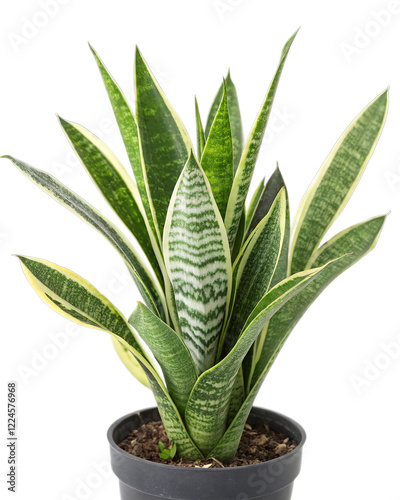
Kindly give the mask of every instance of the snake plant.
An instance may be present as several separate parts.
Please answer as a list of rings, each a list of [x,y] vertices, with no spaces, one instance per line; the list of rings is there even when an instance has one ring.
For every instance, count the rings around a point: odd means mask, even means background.
[[[325,234],[342,210],[357,185],[381,133],[387,110],[387,91],[383,92],[358,115],[338,140],[305,194],[297,213],[291,235],[288,196],[282,175],[278,167],[267,182],[262,181],[246,206],[250,184],[279,82],[295,33],[284,46],[276,73],[246,141],[243,136],[237,93],[230,74],[223,81],[213,102],[204,129],[196,101],[197,149],[196,153],[185,127],[164,94],[139,51],[135,59],[135,86],[136,108],[134,113],[116,82],[92,48],[126,148],[135,181],[104,143],[82,126],[60,118],[61,125],[70,143],[91,178],[146,255],[147,261],[143,260],[129,238],[91,205],[49,174],[8,156],[18,169],[42,189],[101,233],[119,252],[143,298],[137,305],[128,319],[90,283],[70,270],[41,259],[19,256],[26,277],[42,300],[62,315],[80,324],[108,332],[122,361],[134,376],[153,391],[164,425],[180,456],[192,460],[211,456],[225,463],[233,459],[247,418],[260,387],[287,338],[308,307],[333,280],[375,247],[386,216],[379,216],[357,224],[337,234],[321,246]]]

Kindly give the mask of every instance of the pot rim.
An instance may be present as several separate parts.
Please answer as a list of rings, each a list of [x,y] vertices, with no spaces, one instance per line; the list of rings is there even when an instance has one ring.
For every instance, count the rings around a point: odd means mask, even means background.
[[[257,469],[255,468],[265,467],[266,464],[275,464],[286,460],[291,459],[300,452],[301,452],[307,438],[304,428],[292,418],[278,412],[253,405],[252,410],[257,410],[266,411],[278,419],[280,418],[289,423],[291,426],[296,427],[301,435],[301,438],[295,449],[285,455],[266,461],[260,463],[234,467],[216,468],[179,467],[177,466],[155,462],[138,457],[127,452],[118,446],[114,439],[113,435],[116,428],[124,421],[136,414],[157,409],[157,407],[150,407],[132,412],[116,420],[109,428],[107,432],[107,438],[112,448],[118,453],[131,460],[141,463],[147,463],[155,467],[159,467],[167,469],[187,469],[191,471],[202,471],[202,473],[225,473],[222,471],[229,471],[231,472],[236,469],[245,470],[251,468]]]

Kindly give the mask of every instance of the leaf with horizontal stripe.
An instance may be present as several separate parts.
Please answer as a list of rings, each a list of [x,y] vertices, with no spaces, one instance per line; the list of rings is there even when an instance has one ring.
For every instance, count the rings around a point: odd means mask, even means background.
[[[268,292],[261,300],[255,309],[257,314],[251,314],[251,319],[246,324],[236,345],[224,359],[200,376],[189,399],[186,410],[185,419],[188,431],[193,440],[204,455],[208,455],[217,444],[225,432],[227,421],[231,395],[237,374],[244,358],[263,327],[274,314],[286,303],[310,283],[320,270],[313,269],[293,276],[282,282]]]
[[[305,194],[296,214],[295,221],[295,228],[292,240],[291,255],[291,273],[307,268],[308,262],[318,247],[323,237],[343,209],[357,185],[373,152],[382,130],[387,112],[388,100],[388,90],[381,94],[359,114],[342,135],[328,156],[317,175]]]
[[[145,305],[138,303],[138,305],[128,320],[148,346],[152,352],[160,366],[163,372],[168,390],[181,415],[184,415],[185,408],[191,391],[197,379],[197,374],[195,366],[190,354],[187,348],[178,334],[151,312]]]
[[[230,248],[232,248],[234,243],[243,208],[245,202],[257,159],[267,125],[277,88],[284,65],[289,51],[297,32],[288,40],[283,49],[279,65],[261,108],[247,140],[241,158],[234,180],[229,200],[225,218],[225,222]]]
[[[153,249],[153,246],[146,228],[145,220],[139,207],[141,203],[138,191],[136,186],[121,164],[106,145],[84,127],[59,118],[61,125],[71,144],[91,178],[109,204],[136,239],[147,257],[158,279],[163,287],[163,279],[159,264]]]
[[[146,268],[144,264],[134,248],[119,229],[103,216],[93,207],[53,177],[45,172],[34,168],[27,164],[9,156],[4,156],[12,161],[17,168],[40,188],[76,215],[96,229],[109,241],[120,254],[124,260],[143,298],[148,306],[164,320],[167,320],[165,297],[159,285]]]
[[[228,107],[230,123],[232,132],[233,154],[233,159],[234,171],[235,173],[239,164],[243,149],[243,132],[241,115],[240,110],[236,88],[231,77],[230,70],[228,73],[226,80],[226,87]]]
[[[180,416],[161,379],[142,349],[134,333],[121,313],[101,294],[88,282],[73,272],[42,259],[35,259],[19,256],[24,272],[32,286],[41,298],[46,297],[50,298],[53,304],[59,304],[55,308],[59,313],[62,306],[63,315],[76,322],[76,314],[81,318],[80,322],[88,322],[89,326],[102,329],[114,336],[137,360],[142,370],[146,375],[157,402],[169,438],[177,444],[178,452],[195,460],[203,457],[189,436]],[[45,300],[46,304],[51,305],[49,300]]]
[[[146,215],[149,234],[152,240],[153,246],[159,245],[159,241],[154,239],[156,233],[146,189],[144,181],[139,139],[136,121],[128,102],[122,91],[103,63],[94,49],[89,45],[98,66],[109,98],[112,106],[113,110],[128,156],[134,175],[143,206]],[[155,248],[156,253],[158,248]]]
[[[211,128],[201,158],[201,166],[207,177],[210,183],[213,195],[222,217],[224,216],[233,180],[233,160],[232,137],[229,117],[226,91],[224,86],[224,91],[222,99]]]
[[[231,287],[231,265],[225,230],[207,178],[192,153],[173,192],[165,228],[163,246],[166,265],[174,291],[183,340],[192,356],[199,374],[214,364],[218,341],[225,315]]]
[[[211,106],[210,111],[209,111],[206,123],[205,132],[205,138],[207,139],[210,131],[217,112],[221,102],[224,91],[224,87],[223,83],[222,83],[219,88]]]
[[[136,116],[143,158],[144,170],[144,178],[156,228],[160,241],[170,200],[176,183],[189,156],[192,145],[188,134],[182,122],[171,106],[155,79],[138,49],[136,51],[135,74],[136,102]]]

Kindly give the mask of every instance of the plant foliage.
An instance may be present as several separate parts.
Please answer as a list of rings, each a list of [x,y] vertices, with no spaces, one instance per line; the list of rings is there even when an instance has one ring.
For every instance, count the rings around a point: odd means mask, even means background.
[[[356,187],[381,133],[387,110],[387,91],[383,92],[356,117],[333,148],[305,195],[297,212],[291,238],[288,193],[279,167],[259,185],[246,208],[245,202],[280,78],[295,35],[284,46],[277,70],[248,137],[244,142],[237,92],[230,75],[222,82],[203,128],[196,99],[197,155],[193,150],[187,131],[158,84],[140,52],[136,52],[135,75],[136,111],[132,111],[121,90],[96,53],[92,48],[117,121],[133,172],[133,179],[106,145],[82,126],[60,119],[61,125],[71,145],[95,184],[147,257],[145,262],[127,237],[92,206],[50,175],[12,157],[8,157],[30,180],[102,234],[120,254],[143,298],[128,319],[93,286],[75,273],[45,260],[19,256],[24,271],[30,283],[45,303],[64,316],[80,324],[108,332],[121,360],[135,377],[153,391],[169,438],[175,444],[171,451],[160,447],[162,458],[172,458],[175,452],[187,459],[210,457],[223,461],[233,460],[247,418],[261,385],[291,331],[308,308],[329,283],[374,248],[385,220],[385,216],[378,216],[344,230],[320,246],[327,231],[338,216]],[[152,356],[143,348],[143,343],[151,350]]]

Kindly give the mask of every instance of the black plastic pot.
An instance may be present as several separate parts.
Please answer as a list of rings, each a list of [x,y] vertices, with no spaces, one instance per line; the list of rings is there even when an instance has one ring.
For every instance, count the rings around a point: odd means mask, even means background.
[[[138,458],[122,450],[118,446],[132,430],[139,428],[144,423],[160,420],[157,408],[152,408],[133,413],[118,420],[108,429],[108,439],[110,444],[112,469],[119,479],[122,500],[152,500],[156,499],[193,500],[291,500],[293,483],[300,471],[302,450],[306,437],[304,429],[292,419],[272,411],[254,407],[251,412],[248,421],[252,426],[267,423],[273,430],[284,432],[299,445],[294,450],[284,456],[262,463],[248,466],[220,469],[189,468],[160,464]]]

